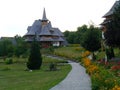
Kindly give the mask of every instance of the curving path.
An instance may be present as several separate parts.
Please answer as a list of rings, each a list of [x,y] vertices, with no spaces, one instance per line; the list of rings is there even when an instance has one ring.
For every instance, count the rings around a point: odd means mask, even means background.
[[[69,64],[71,64],[72,68],[72,69],[65,79],[62,81],[57,85],[50,89],[51,90],[92,90],[91,87],[91,81],[89,75],[86,74],[85,70],[86,69],[79,64],[80,63],[72,62],[70,60]]]

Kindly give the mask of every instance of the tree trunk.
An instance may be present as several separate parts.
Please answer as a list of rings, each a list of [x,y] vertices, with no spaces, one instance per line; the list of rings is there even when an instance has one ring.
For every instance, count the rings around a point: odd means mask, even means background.
[[[93,51],[92,55],[92,59],[95,60],[96,60],[96,57]]]
[[[114,51],[113,48],[114,47],[110,47],[107,49],[106,50],[107,59],[109,60],[115,57]]]
[[[111,58],[114,58],[115,57],[114,50],[111,46],[110,48],[111,54]]]

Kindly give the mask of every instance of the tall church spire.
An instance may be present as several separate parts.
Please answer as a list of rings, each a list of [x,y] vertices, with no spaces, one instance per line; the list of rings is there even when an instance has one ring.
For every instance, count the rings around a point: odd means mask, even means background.
[[[48,21],[48,19],[46,17],[45,7],[43,13],[42,21]]]

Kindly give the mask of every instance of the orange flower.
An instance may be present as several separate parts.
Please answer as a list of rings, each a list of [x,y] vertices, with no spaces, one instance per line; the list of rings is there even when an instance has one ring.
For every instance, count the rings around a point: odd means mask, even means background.
[[[111,89],[113,90],[120,90],[120,86],[116,85],[115,84],[114,88]]]
[[[84,51],[86,52],[82,53],[83,54],[80,56],[85,57],[91,54],[90,53],[89,51]]]
[[[91,64],[91,60],[88,58],[83,58],[83,63],[85,67],[87,67]]]
[[[87,71],[90,75],[98,71],[98,66],[94,65],[90,65],[87,69]]]

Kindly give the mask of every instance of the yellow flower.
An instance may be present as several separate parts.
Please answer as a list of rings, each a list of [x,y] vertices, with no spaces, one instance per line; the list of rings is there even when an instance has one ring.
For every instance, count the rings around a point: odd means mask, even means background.
[[[114,88],[111,89],[113,90],[120,90],[120,86],[116,85],[115,84]]]
[[[91,60],[88,58],[83,58],[83,63],[85,67],[87,67],[91,64]]]
[[[98,66],[94,65],[90,65],[87,69],[87,71],[90,75],[98,71]]]
[[[89,51],[84,51],[86,52],[82,53],[83,54],[80,56],[85,57],[91,54],[90,53]]]

